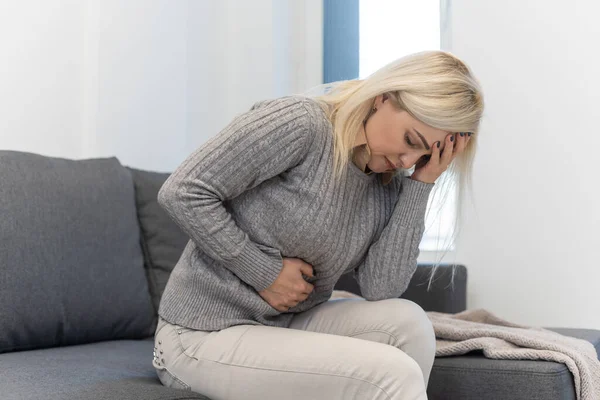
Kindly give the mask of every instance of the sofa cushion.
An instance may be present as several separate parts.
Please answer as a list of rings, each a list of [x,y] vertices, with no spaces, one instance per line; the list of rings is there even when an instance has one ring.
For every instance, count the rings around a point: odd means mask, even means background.
[[[144,251],[145,266],[154,307],[157,312],[161,297],[172,270],[178,261],[189,239],[186,235],[158,203],[157,196],[159,190],[168,177],[169,173],[161,173],[129,168],[134,179],[136,204],[141,232],[142,247]]]
[[[51,349],[4,354],[0,354],[0,387],[2,391],[2,399],[33,399],[42,398],[50,400],[65,399],[99,400],[120,399],[206,399],[196,393],[162,387],[156,376],[152,364],[153,340],[138,340],[134,341],[115,341]],[[560,400],[575,399],[572,375],[563,364],[541,361],[491,360],[477,353],[461,356],[436,358],[428,388],[428,400],[446,400],[450,399],[473,400],[477,399],[496,400]],[[586,330],[582,332],[571,330],[572,336],[597,340],[600,336],[600,331]]]
[[[445,400],[449,399],[476,400],[482,399],[491,400],[576,400],[573,376],[564,364],[545,361],[515,360],[497,360],[484,357],[480,351],[461,356],[443,357],[436,358],[432,371],[428,388],[428,400]],[[590,341],[598,350],[600,342],[600,331],[588,329],[548,328],[562,334]]]
[[[12,151],[0,151],[0,324],[0,352],[85,343],[110,339],[147,337],[153,334],[154,314],[144,273],[131,174],[115,158],[84,160],[70,160]]]
[[[464,265],[454,264],[440,264],[437,268],[430,288],[428,284],[435,265],[428,263],[419,263],[407,289],[400,297],[416,303],[426,311],[434,311],[448,313],[456,313],[466,310],[467,284],[467,270]],[[361,294],[360,288],[352,271],[341,276],[335,286],[335,290],[341,290],[348,291],[355,294]]]
[[[463,356],[436,358],[432,371],[427,392],[429,400],[445,400],[449,399],[476,400],[484,399],[489,400],[576,400],[572,375],[565,365],[546,361],[510,360],[494,360],[475,353],[471,353]]]
[[[194,399],[205,400],[207,398],[193,392],[168,388],[161,384],[152,365],[153,340],[121,340],[82,345],[14,353],[0,354],[0,387],[3,400],[30,399],[61,400],[140,400]]]

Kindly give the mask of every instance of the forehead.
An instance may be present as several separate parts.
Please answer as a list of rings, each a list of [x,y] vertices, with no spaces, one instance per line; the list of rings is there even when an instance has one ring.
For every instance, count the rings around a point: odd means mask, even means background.
[[[450,132],[432,127],[422,122],[415,118],[406,111],[402,110],[398,116],[399,117],[399,121],[403,126],[414,134],[416,134],[415,130],[425,137],[429,142],[439,140],[449,134]]]

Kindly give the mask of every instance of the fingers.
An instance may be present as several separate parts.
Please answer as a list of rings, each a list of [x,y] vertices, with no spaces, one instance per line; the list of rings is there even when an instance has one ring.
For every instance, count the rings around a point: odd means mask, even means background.
[[[433,165],[437,165],[439,162],[440,158],[440,154],[441,150],[440,151],[441,145],[441,144],[438,140],[433,146],[432,152],[430,160],[433,164]]]
[[[309,297],[309,294],[303,293],[301,294],[297,294],[291,299],[286,303],[289,305],[290,305],[294,306],[301,302],[305,300]]]
[[[288,294],[287,299],[283,302],[286,307],[290,308],[294,307],[303,301],[307,299],[314,289],[313,285],[307,282],[303,281],[303,282],[294,287],[294,292]]]
[[[455,139],[453,134],[451,134],[446,137],[446,141],[445,146],[443,152],[441,156],[440,164],[447,166],[450,162],[452,159],[455,143],[456,145],[456,139]]]
[[[314,277],[313,269],[311,265],[304,262],[301,262],[300,266],[299,267],[300,271],[305,275],[310,277]]]
[[[309,283],[302,279],[302,280],[298,287],[295,288],[297,292],[302,293],[309,294],[313,291],[314,287],[313,285]],[[303,274],[310,277],[314,277],[314,272],[313,267],[309,264],[301,261],[299,268],[302,273]]]
[[[302,279],[302,280],[297,282],[291,287],[291,291],[292,293],[303,294],[309,294],[313,291],[314,287],[313,285],[307,282]]]
[[[294,258],[283,258],[283,268],[280,275],[271,287],[260,292],[262,297],[274,308],[281,312],[288,312],[289,309],[297,306],[300,302],[305,301],[314,290],[314,285],[306,281],[303,275],[310,277],[314,277],[314,271],[312,266],[300,259]]]
[[[439,142],[434,143],[432,150],[431,159],[434,165],[448,165],[456,155],[464,151],[471,137],[467,131],[462,134],[458,132],[446,136],[444,149],[440,151],[441,143]]]
[[[457,155],[464,151],[470,138],[469,132],[459,132],[457,133],[451,134],[446,137],[446,144],[440,159],[440,164],[447,167]]]
[[[271,306],[281,312],[285,312],[294,307],[298,305],[300,302],[305,300],[309,296],[304,297],[296,296],[284,296],[277,299],[272,299],[274,300],[268,302]]]
[[[280,308],[284,310],[282,311],[287,311],[291,308],[295,307],[296,306],[301,302],[305,300],[308,296],[306,295],[302,295],[304,296],[297,296],[296,299],[291,299],[285,302],[279,307],[276,308],[281,311]]]
[[[307,282],[304,282],[302,290],[300,292],[307,295],[311,293],[314,289],[314,285],[311,284]]]
[[[456,142],[454,154],[457,155],[457,154],[462,152],[466,148],[467,144],[470,139],[470,135],[468,135],[468,132],[462,132],[456,134],[456,138],[455,140]]]
[[[279,306],[273,308],[275,308],[279,311],[281,312],[285,312],[289,310],[290,307],[283,305]]]

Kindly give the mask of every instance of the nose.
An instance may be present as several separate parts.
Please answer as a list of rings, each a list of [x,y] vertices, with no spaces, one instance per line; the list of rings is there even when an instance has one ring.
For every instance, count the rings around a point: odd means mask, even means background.
[[[401,156],[400,155],[399,161],[395,164],[399,167],[403,167],[405,169],[409,169],[413,167],[418,161],[420,156],[417,154],[405,154]]]

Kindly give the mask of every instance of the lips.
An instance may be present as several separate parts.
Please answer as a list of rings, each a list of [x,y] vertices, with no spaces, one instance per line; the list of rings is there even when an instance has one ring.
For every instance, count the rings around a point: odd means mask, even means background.
[[[397,168],[386,158],[386,160],[385,158],[387,164],[389,168],[393,170]]]

